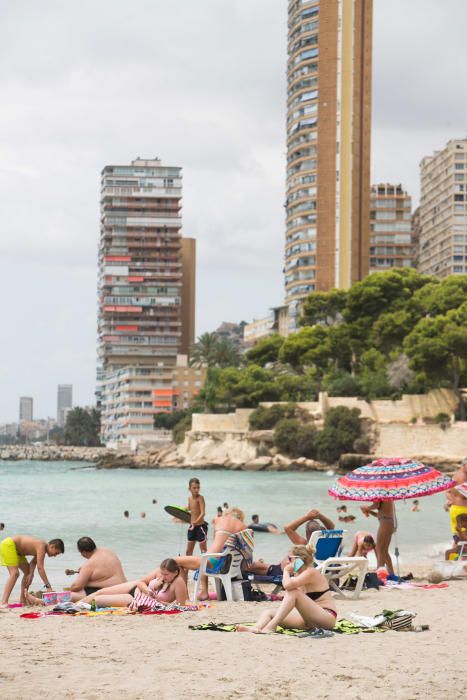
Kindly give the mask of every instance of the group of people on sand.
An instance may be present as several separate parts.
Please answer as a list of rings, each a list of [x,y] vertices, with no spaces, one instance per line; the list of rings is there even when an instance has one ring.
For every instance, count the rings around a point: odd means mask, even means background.
[[[199,480],[193,477],[189,483],[189,505],[190,521],[187,533],[186,555],[164,559],[159,566],[136,579],[127,580],[120,560],[113,550],[97,546],[92,538],[85,536],[77,540],[77,549],[86,562],[76,571],[66,571],[77,576],[70,586],[72,602],[79,602],[84,606],[94,600],[97,607],[132,607],[138,592],[164,604],[175,603],[183,605],[188,601],[187,575],[189,571],[199,569],[202,557],[193,554],[197,542],[202,553],[212,553],[213,562],[235,536],[249,529],[243,512],[236,507],[222,509],[213,520],[214,532],[209,545],[207,539],[206,507]],[[307,629],[311,627],[333,629],[337,614],[335,602],[326,579],[314,565],[315,550],[309,539],[318,530],[333,530],[336,524],[317,509],[312,509],[284,526],[283,530],[293,545],[276,565],[258,559],[245,567],[245,572],[281,577],[284,595],[280,605],[274,609],[264,611],[253,628],[239,626],[238,631],[273,632],[277,625]],[[16,535],[0,541],[0,563],[8,568],[9,576],[5,586],[0,608],[6,608],[13,589],[22,571],[20,602],[27,604],[42,603],[40,599],[29,592],[36,568],[47,590],[52,588],[44,567],[45,556],[54,557],[66,551],[62,539],[53,539],[48,542],[28,535]],[[389,547],[396,524],[393,503],[379,501],[360,507],[366,517],[374,516],[378,521],[376,538],[369,532],[362,530],[356,533],[349,556],[367,556],[370,551],[375,550],[378,567],[385,567],[390,575],[394,573]],[[467,539],[467,497],[459,490],[448,491],[448,503],[456,522],[455,543]],[[208,578],[201,576],[199,600],[208,599]],[[467,473],[467,460],[456,475],[457,484],[465,484]],[[298,531],[304,525],[304,535]]]

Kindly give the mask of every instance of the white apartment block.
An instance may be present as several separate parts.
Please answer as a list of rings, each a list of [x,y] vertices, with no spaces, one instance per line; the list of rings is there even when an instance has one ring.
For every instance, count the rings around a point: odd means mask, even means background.
[[[419,272],[443,278],[453,274],[467,274],[467,139],[450,140],[444,149],[424,158],[420,163],[421,186],[420,215],[419,267]]]

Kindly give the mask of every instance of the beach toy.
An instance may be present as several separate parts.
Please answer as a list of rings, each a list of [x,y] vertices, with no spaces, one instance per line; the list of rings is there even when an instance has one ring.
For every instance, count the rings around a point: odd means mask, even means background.
[[[68,590],[64,590],[66,591],[57,592],[57,603],[60,603],[71,602],[71,592]]]
[[[57,592],[53,591],[49,591],[47,592],[43,592],[42,594],[42,598],[45,604],[45,605],[49,605],[56,604],[57,602]]]
[[[215,592],[209,592],[208,596],[209,600],[217,600],[217,593]]]
[[[191,515],[189,509],[178,506],[168,505],[163,508],[168,514],[182,521],[187,523],[191,523]]]

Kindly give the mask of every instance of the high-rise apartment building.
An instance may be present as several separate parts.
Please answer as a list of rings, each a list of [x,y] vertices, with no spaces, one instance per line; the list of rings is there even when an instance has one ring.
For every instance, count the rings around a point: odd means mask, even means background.
[[[182,175],[181,168],[164,166],[159,159],[137,159],[129,165],[107,166],[102,170],[101,191],[101,215],[99,261],[99,317],[98,321],[99,357],[98,377],[100,382],[98,395],[102,416],[102,432],[104,441],[142,437],[153,430],[153,414],[161,409],[156,400],[156,390],[172,389],[172,370],[183,343],[189,347],[194,341],[194,241],[183,246],[186,254],[182,255],[181,219]],[[183,287],[184,269],[192,280]]]
[[[401,185],[385,184],[378,184],[371,187],[370,232],[370,272],[386,271],[393,268],[410,267],[415,267],[415,249],[412,237],[412,205],[411,198]]]
[[[33,421],[33,397],[20,397],[19,412],[19,422],[29,422]]]
[[[72,394],[73,392],[73,388],[71,384],[59,384],[57,391],[57,425],[60,427],[64,427],[66,422],[66,416],[73,404]]]
[[[285,302],[288,306],[291,329],[296,326],[302,300],[311,292],[348,287],[368,273],[369,263],[370,140],[371,120],[372,10],[372,0],[290,0],[288,5],[287,138],[287,173],[285,273]]]
[[[467,274],[467,139],[450,140],[444,149],[424,158],[420,163],[421,193],[419,219],[419,272],[434,275],[440,278],[444,278],[452,274]]]

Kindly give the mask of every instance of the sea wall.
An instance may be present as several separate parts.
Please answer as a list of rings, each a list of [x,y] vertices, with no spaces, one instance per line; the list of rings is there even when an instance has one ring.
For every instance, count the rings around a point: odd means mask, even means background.
[[[77,461],[96,462],[105,457],[115,457],[116,451],[112,449],[101,447],[54,446],[33,446],[15,445],[13,446],[0,446],[0,460],[11,461],[26,461],[30,460],[45,461]]]
[[[446,389],[435,389],[426,394],[414,395],[403,395],[401,399],[393,401],[380,399],[369,402],[357,397],[329,397],[326,392],[321,392],[317,402],[298,402],[299,406],[318,418],[322,418],[330,408],[338,406],[345,406],[349,408],[359,408],[362,418],[367,418],[379,424],[388,423],[404,423],[409,424],[415,420],[421,421],[425,418],[434,419],[440,412],[452,416],[456,408],[457,400],[453,391]],[[199,432],[220,432],[231,433],[248,431],[248,419],[254,409],[238,409],[234,412],[227,414],[193,414],[192,431]],[[274,404],[267,402],[260,405],[270,406]]]
[[[444,458],[451,460],[462,460],[467,454],[467,422],[457,422],[442,428],[438,425],[379,424],[376,428],[375,434],[376,440],[374,447],[374,452],[379,455],[392,455],[405,457],[422,456]]]

